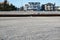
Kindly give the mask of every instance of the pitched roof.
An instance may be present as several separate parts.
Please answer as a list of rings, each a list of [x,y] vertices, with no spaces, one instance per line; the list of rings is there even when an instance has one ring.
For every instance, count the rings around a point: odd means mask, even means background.
[[[48,4],[44,4],[47,5],[55,5],[51,3],[46,3]]]

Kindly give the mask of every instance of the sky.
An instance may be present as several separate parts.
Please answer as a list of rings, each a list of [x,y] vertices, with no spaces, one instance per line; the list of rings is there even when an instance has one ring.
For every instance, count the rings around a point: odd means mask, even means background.
[[[22,6],[23,6],[29,2],[40,2],[40,6],[42,4],[45,4],[49,2],[50,3],[56,3],[56,6],[60,6],[60,0],[8,0],[9,3],[14,5],[19,8]],[[0,0],[0,2],[3,2],[5,0]]]

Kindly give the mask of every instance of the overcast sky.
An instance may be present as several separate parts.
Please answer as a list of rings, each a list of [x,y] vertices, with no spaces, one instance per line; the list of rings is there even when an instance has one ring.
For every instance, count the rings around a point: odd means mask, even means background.
[[[60,6],[60,0],[8,0],[9,3],[11,3],[17,7],[20,7],[29,2],[40,2],[42,4],[49,3],[47,2],[56,3],[57,6]],[[5,0],[0,0],[0,2],[3,2]]]

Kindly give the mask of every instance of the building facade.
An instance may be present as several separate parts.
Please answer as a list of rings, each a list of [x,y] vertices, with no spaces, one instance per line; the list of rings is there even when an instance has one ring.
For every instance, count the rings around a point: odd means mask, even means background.
[[[40,10],[40,2],[30,2],[27,4],[25,4],[25,10],[29,10],[38,11]]]
[[[50,3],[46,3],[48,4],[44,4],[40,7],[43,9],[40,10],[49,11],[54,11],[55,9],[55,2],[54,4]]]

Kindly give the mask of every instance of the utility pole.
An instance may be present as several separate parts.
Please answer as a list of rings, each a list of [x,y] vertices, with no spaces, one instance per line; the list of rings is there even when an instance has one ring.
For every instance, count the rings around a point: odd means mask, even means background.
[[[7,3],[7,0],[4,0],[4,5],[8,4]]]
[[[6,10],[7,2],[7,0],[4,0],[4,10]]]
[[[7,3],[7,0],[4,0],[4,3]]]

